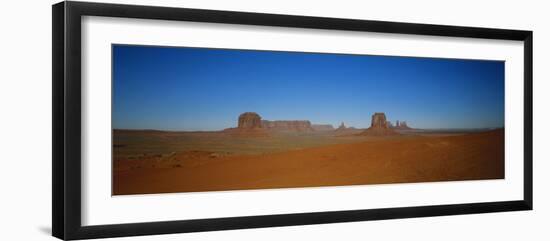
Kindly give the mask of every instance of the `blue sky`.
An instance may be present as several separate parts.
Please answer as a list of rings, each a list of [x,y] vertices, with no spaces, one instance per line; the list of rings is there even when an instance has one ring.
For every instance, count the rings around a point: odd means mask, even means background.
[[[492,61],[377,56],[264,51],[173,47],[113,45],[113,127],[117,129],[202,130],[218,130],[236,126],[238,114],[249,111],[257,112],[266,120],[309,120],[313,123],[338,125],[342,121],[348,125],[363,128],[370,126],[371,115],[375,112],[385,112],[389,121],[404,120],[411,126],[418,128],[483,128],[504,126],[504,61]]]

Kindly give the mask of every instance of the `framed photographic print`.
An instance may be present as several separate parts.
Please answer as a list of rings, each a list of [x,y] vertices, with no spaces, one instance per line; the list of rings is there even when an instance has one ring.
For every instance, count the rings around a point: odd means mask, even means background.
[[[532,210],[532,31],[526,31],[253,13],[65,1],[53,6],[53,235],[62,239],[79,239],[344,222],[524,210]]]

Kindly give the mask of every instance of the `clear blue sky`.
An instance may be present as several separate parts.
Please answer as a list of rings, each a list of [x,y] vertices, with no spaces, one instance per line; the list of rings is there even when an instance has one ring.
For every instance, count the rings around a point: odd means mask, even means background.
[[[422,128],[483,128],[504,126],[504,61],[490,61],[356,55],[194,48],[113,45],[113,127],[119,129],[202,130],[218,130],[236,126],[238,114],[249,111],[257,112],[266,120],[309,120],[313,123],[338,125],[343,120],[347,125],[362,128],[370,127],[371,115],[375,112],[385,112],[389,121],[406,120],[411,127]]]

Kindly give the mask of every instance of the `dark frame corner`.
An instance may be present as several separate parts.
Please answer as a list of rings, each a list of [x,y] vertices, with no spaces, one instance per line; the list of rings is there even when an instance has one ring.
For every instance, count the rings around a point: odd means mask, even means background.
[[[510,211],[529,210],[533,209],[532,169],[533,171],[532,153],[533,81],[533,32],[528,31],[451,26],[313,17],[254,13],[160,7],[81,2],[61,2],[52,6],[52,86],[53,92],[52,133],[52,190],[52,232],[55,237],[66,240],[190,232],[297,225],[421,217]],[[256,216],[175,221],[88,226],[81,226],[81,165],[80,161],[81,147],[81,99],[81,16],[99,16],[221,23],[325,29],[439,36],[444,36],[524,41],[524,196],[522,200],[494,202],[377,209]]]

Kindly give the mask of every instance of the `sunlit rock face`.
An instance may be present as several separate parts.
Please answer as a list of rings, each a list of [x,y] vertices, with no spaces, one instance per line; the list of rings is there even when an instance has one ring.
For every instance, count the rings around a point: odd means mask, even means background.
[[[265,130],[280,131],[296,131],[300,132],[307,131],[315,131],[312,127],[311,122],[307,120],[278,120],[274,121],[264,120],[262,122],[262,128],[267,129]]]
[[[261,116],[254,112],[244,112],[246,113],[241,114],[238,119],[238,127],[236,128],[243,129],[252,129],[261,128],[262,126]]]
[[[371,128],[387,128],[387,122],[385,114],[380,112],[378,112],[372,115],[371,125]]]
[[[390,135],[397,135],[398,133],[391,129],[386,117],[385,113],[379,112],[377,112],[372,115],[371,121],[371,125],[368,129],[361,133],[361,135],[383,136]]]

